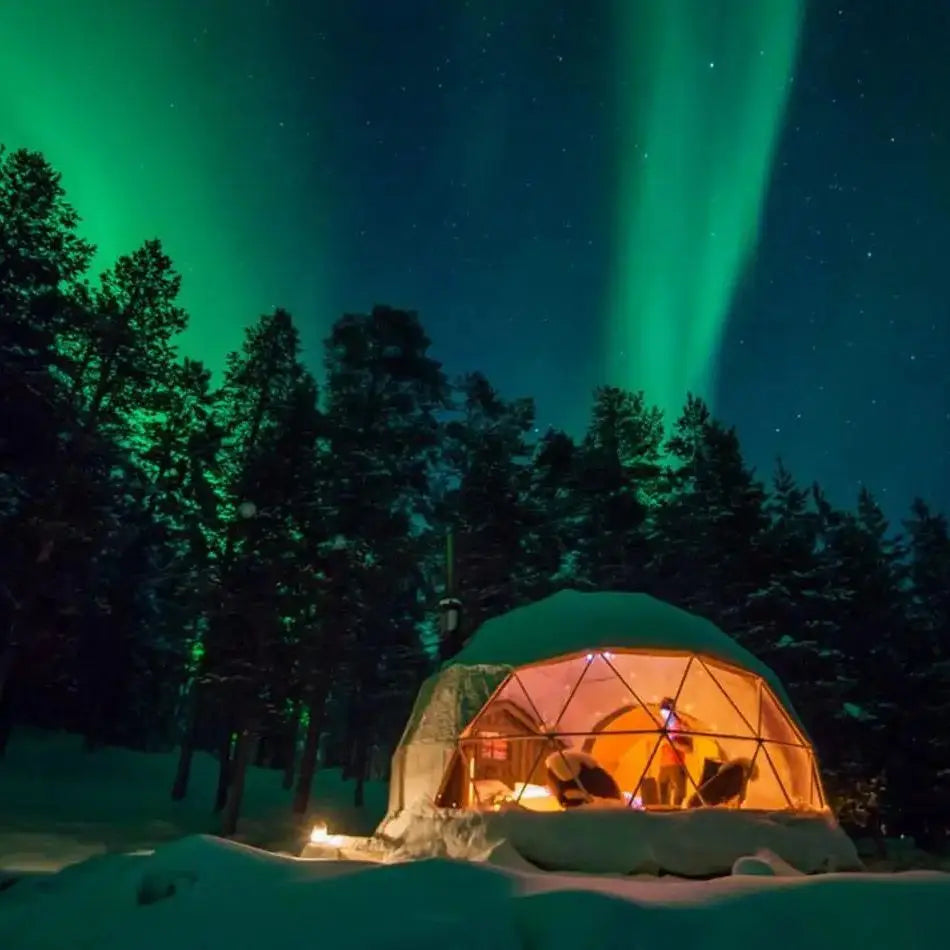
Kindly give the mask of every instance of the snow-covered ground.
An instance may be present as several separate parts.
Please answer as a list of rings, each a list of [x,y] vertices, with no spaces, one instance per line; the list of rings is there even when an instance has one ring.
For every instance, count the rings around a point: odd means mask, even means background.
[[[481,860],[430,859],[398,851],[388,863],[299,859],[208,836],[216,822],[209,812],[216,778],[215,762],[202,755],[196,760],[193,788],[186,802],[174,804],[167,798],[175,758],[108,749],[87,757],[75,737],[21,733],[0,765],[0,872],[0,950],[195,950],[221,947],[238,950],[272,946],[386,948],[600,950],[677,946],[719,950],[765,946],[770,950],[867,950],[945,946],[950,875],[932,872],[801,875],[766,854],[738,861],[731,876],[704,883],[664,878],[548,873],[535,869],[505,840],[478,850],[480,839],[464,841],[460,851]],[[249,777],[244,840],[268,847],[297,851],[303,831],[288,820],[288,798],[276,773],[254,770]],[[384,811],[384,788],[369,786],[369,808],[359,813],[350,806],[351,790],[333,773],[320,773],[312,812],[337,831],[368,833]]]
[[[774,950],[870,950],[944,946],[950,876],[929,872],[888,875],[761,876],[768,863],[752,861],[751,873],[704,883],[555,874],[441,859],[379,865],[287,858],[217,839],[194,836],[163,846],[150,855],[106,855],[68,868],[52,877],[21,880],[0,894],[0,946],[7,950],[197,950],[207,948],[317,947],[336,948],[454,948],[575,950],[686,947],[720,950],[762,946]]]
[[[210,755],[196,753],[188,796],[183,802],[172,802],[169,795],[177,761],[174,754],[145,754],[111,747],[85,754],[80,738],[69,734],[17,731],[0,763],[0,880],[7,873],[48,872],[102,853],[146,850],[189,834],[217,832],[219,821],[211,812],[217,780],[217,763]],[[291,793],[282,789],[280,772],[252,768],[248,774],[239,839],[255,845],[299,853],[309,822],[300,827],[291,819]],[[317,773],[311,812],[334,829],[361,835],[372,831],[385,811],[386,789],[382,783],[368,783],[365,809],[354,809],[352,784],[342,782],[338,771],[328,770]]]

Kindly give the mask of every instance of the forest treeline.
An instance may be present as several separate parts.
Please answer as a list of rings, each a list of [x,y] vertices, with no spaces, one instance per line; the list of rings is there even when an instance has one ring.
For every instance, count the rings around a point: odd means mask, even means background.
[[[184,797],[193,750],[209,750],[221,760],[217,800],[226,833],[236,827],[245,770],[252,763],[282,770],[297,811],[305,811],[316,767],[339,766],[355,783],[358,804],[367,778],[382,776],[421,679],[484,619],[564,587],[645,591],[714,620],[777,670],[817,744],[826,781],[844,818],[872,822],[931,841],[943,837],[950,813],[950,545],[946,519],[916,499],[898,536],[869,492],[861,491],[853,511],[832,506],[817,485],[801,486],[780,463],[766,486],[746,464],[735,433],[692,396],[669,426],[641,394],[607,386],[595,390],[584,437],[553,430],[536,437],[533,401],[504,399],[478,372],[449,382],[415,313],[383,307],[337,320],[325,342],[320,386],[303,361],[293,317],[280,308],[252,323],[218,379],[175,347],[188,318],[177,302],[180,279],[159,241],[147,241],[94,280],[88,273],[92,253],[54,171],[38,152],[0,152],[0,750],[17,724],[82,733],[90,753],[107,742],[150,751],[181,748],[169,793]],[[445,589],[444,538],[455,533],[455,591],[465,606],[459,632],[440,637],[435,608]]]

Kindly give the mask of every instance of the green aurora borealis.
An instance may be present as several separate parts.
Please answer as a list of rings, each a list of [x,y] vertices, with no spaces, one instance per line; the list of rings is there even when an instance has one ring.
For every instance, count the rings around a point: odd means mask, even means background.
[[[711,399],[721,335],[737,285],[754,251],[774,154],[788,98],[804,12],[802,0],[762,0],[744,5],[741,17],[730,0],[639,2],[615,0],[619,115],[621,140],[606,361],[608,378],[616,384],[645,390],[647,398],[675,420],[687,390]]]
[[[381,303],[417,309],[449,376],[479,369],[507,397],[534,397],[538,432],[559,427],[578,439],[589,422],[591,389],[605,382],[644,392],[673,421],[689,389],[705,397],[724,424],[735,425],[749,461],[764,478],[778,456],[805,481],[818,480],[838,503],[851,503],[859,483],[881,492],[894,519],[910,494],[950,505],[950,321],[946,319],[950,126],[947,4],[909,0],[897,15],[884,0],[386,0],[0,0],[0,145],[39,149],[62,174],[68,197],[83,218],[82,233],[99,246],[96,270],[158,236],[183,277],[182,303],[192,318],[179,350],[219,371],[247,325],[277,304],[295,314],[309,367],[320,374],[323,339],[336,317]]]
[[[288,299],[307,302],[314,311],[323,311],[324,189],[314,180],[302,155],[320,146],[292,132],[294,113],[301,110],[279,79],[280,35],[273,35],[273,20],[259,16],[261,4],[206,0],[187,5],[156,0],[32,0],[20,4],[0,0],[0,143],[40,150],[61,174],[69,198],[83,218],[82,233],[97,245],[96,273],[150,238],[159,236],[183,277],[182,303],[193,317],[180,350],[220,370],[226,353],[240,344],[242,328],[259,314]],[[22,51],[32,49],[36,37],[43,37],[43,66]],[[304,342],[313,348],[321,334],[304,325]],[[224,20],[228,29],[207,28]]]
[[[151,236],[159,236],[184,276],[183,303],[193,316],[181,349],[219,369],[225,353],[239,343],[241,327],[276,304],[289,304],[301,318],[305,346],[312,352],[340,310],[373,302],[345,299],[328,281],[339,251],[328,237],[333,202],[332,154],[340,143],[320,130],[333,127],[336,108],[330,51],[319,45],[306,62],[308,89],[282,67],[281,56],[298,24],[263,5],[214,0],[188,5],[149,0],[117,4],[109,0],[34,0],[27,4],[4,4],[0,54],[6,64],[0,100],[0,142],[40,149],[62,173],[69,196],[84,218],[84,231],[100,248],[95,267],[101,269]],[[737,18],[729,0],[610,0],[616,41],[614,85],[619,135],[613,230],[606,245],[611,275],[589,336],[605,354],[605,380],[641,389],[669,414],[675,414],[687,389],[712,398],[716,353],[733,292],[754,247],[800,33],[803,0],[756,0]],[[40,70],[18,52],[41,33],[53,67]],[[471,124],[459,115],[449,134],[471,134]],[[479,154],[486,143],[472,140],[460,153]],[[505,147],[499,127],[494,147]]]

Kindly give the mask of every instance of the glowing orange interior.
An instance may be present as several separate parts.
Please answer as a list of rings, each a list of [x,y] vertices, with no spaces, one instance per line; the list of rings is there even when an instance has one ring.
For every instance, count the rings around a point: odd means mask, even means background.
[[[584,752],[615,779],[623,798],[597,804],[652,809],[670,808],[656,800],[655,790],[669,740],[659,709],[665,697],[674,700],[679,735],[688,737],[688,748],[679,752],[686,780],[686,797],[674,807],[724,806],[766,810],[818,811],[826,807],[812,748],[769,687],[760,677],[702,655],[668,652],[598,651],[520,668],[509,675],[463,733],[442,784],[437,803],[446,807],[485,809],[516,807],[547,811],[560,809],[545,762],[553,753]],[[726,799],[712,797],[710,781],[724,766],[741,761],[745,778],[741,788]]]

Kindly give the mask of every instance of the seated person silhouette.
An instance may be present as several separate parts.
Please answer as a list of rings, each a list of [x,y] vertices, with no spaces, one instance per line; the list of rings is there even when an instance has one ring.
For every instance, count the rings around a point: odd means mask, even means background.
[[[757,768],[748,758],[736,758],[723,763],[712,777],[708,778],[690,798],[688,802],[688,808],[696,808],[704,805],[710,807],[721,805],[736,799],[740,805],[745,796],[748,782],[757,775]]]
[[[545,761],[548,786],[563,808],[570,808],[589,803],[596,799],[622,801],[622,795],[616,782],[608,772],[600,766],[595,758],[588,753],[566,749],[550,754]]]

